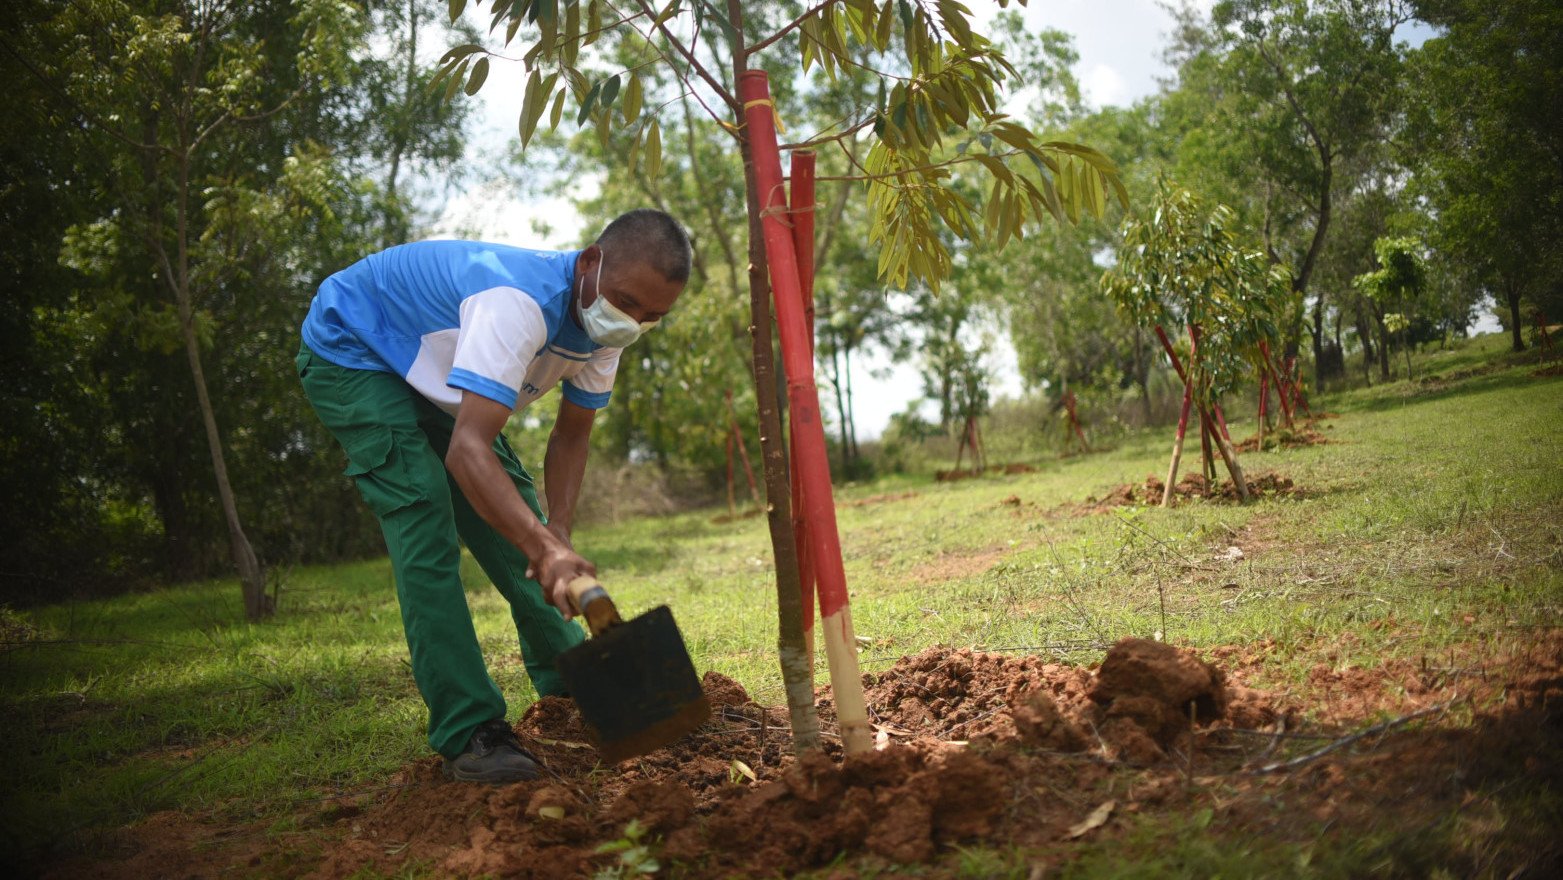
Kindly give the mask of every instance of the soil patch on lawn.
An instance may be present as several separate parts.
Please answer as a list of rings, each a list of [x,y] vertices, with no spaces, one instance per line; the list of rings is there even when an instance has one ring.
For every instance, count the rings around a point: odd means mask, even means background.
[[[1165,481],[1151,473],[1143,483],[1131,483],[1118,486],[1102,497],[1089,496],[1076,512],[1086,513],[1103,512],[1119,507],[1160,505],[1164,493]],[[1236,503],[1239,499],[1235,486],[1229,481],[1221,481],[1213,486],[1200,474],[1186,474],[1175,486],[1173,494],[1174,504],[1195,499],[1207,501]],[[1251,496],[1266,497],[1304,497],[1306,493],[1289,478],[1273,473],[1265,473],[1246,477]]]
[[[1330,438],[1308,423],[1293,430],[1282,429],[1267,433],[1263,438],[1263,448],[1267,450],[1294,448],[1327,444],[1331,442]],[[1241,453],[1261,450],[1261,436],[1256,434],[1237,443],[1235,449]]]
[[[1035,877],[1078,857],[1093,841],[1116,840],[1133,856],[1147,822],[1182,828],[1192,815],[1238,840],[1354,845],[1365,827],[1419,829],[1457,814],[1493,824],[1466,864],[1411,847],[1374,856],[1394,875],[1441,867],[1455,874],[1550,876],[1563,851],[1546,822],[1515,819],[1507,799],[1524,792],[1555,796],[1563,762],[1563,635],[1549,631],[1522,652],[1487,657],[1473,644],[1454,671],[1437,662],[1392,661],[1372,671],[1322,665],[1279,695],[1244,684],[1273,658],[1273,643],[1230,646],[1199,652],[1141,639],[1123,639],[1093,668],[1043,658],[938,647],[902,659],[883,673],[864,676],[877,749],[847,758],[828,735],[825,750],[797,760],[789,752],[785,709],[758,705],[731,679],[709,672],[703,682],[715,715],[703,728],[668,750],[603,767],[572,702],[548,697],[530,707],[515,728],[551,769],[546,779],[496,788],[444,782],[436,759],[406,767],[393,792],[315,808],[286,833],[162,813],[116,835],[112,860],[58,865],[54,876],[403,876],[585,877],[617,867],[630,822],[670,877],[780,877],[832,866],[831,878],[897,875],[897,867],[916,866],[917,877],[962,877],[957,846],[981,844],[1023,853]],[[822,724],[835,730],[828,687],[820,699]]]
[[[1024,463],[992,464],[984,468],[941,470],[935,471],[935,478],[937,482],[951,482],[978,477],[987,474],[1001,474],[1008,475],[1030,473],[1036,472],[1037,468],[1032,465]]]

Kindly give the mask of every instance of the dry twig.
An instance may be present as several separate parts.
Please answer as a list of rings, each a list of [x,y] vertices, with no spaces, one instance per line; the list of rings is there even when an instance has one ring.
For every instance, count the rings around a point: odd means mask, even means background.
[[[1334,741],[1314,751],[1283,762],[1273,762],[1254,769],[1248,772],[1257,775],[1292,770],[1312,762],[1339,749],[1373,735],[1386,732],[1414,720],[1447,710],[1459,698],[1458,696],[1443,703],[1378,724]]]

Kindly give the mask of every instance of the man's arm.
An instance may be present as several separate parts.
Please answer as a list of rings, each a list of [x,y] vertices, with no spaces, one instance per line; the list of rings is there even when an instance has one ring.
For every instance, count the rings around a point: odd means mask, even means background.
[[[594,422],[595,410],[580,406],[567,400],[561,400],[557,418],[548,443],[544,466],[545,490],[548,503],[549,529],[568,546],[573,546],[570,536],[575,508],[583,478],[589,447],[589,440]]]
[[[567,541],[542,524],[520,496],[491,447],[512,411],[509,407],[478,394],[464,390],[445,463],[461,490],[478,514],[526,555],[547,596],[567,617],[573,616],[564,589],[569,580],[582,574],[595,574],[595,567],[572,550]],[[555,492],[550,484],[548,491],[551,503]],[[579,471],[573,484],[576,491],[579,487]],[[584,467],[585,446],[579,456]],[[551,440],[549,458],[554,456]]]

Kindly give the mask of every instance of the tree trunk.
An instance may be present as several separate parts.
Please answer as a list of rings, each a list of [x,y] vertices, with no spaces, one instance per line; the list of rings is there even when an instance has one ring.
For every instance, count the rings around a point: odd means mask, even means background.
[[[1318,200],[1317,222],[1309,247],[1294,279],[1293,288],[1299,295],[1305,295],[1324,242],[1332,216],[1333,153],[1315,133],[1315,147],[1321,163],[1321,182]],[[1316,382],[1321,382],[1317,365],[1321,362],[1323,309],[1324,296],[1320,294],[1316,300],[1313,318],[1314,327],[1313,336]],[[1315,388],[1322,393],[1322,385],[1317,383]]]
[[[227,470],[221,437],[205,380],[194,316],[189,268],[188,231],[189,160],[186,154],[180,160],[176,198],[176,260],[168,280],[175,297],[186,354],[195,388],[221,504],[229,532],[231,551],[239,574],[246,616],[253,621],[269,616],[273,610],[271,597],[267,596],[265,578],[253,549],[243,529]]]
[[[808,649],[803,628],[802,600],[797,551],[792,527],[789,477],[781,426],[778,390],[779,377],[772,343],[769,278],[760,217],[761,204],[754,175],[754,160],[747,134],[740,134],[740,147],[746,175],[746,196],[749,236],[749,280],[754,370],[760,423],[763,471],[767,495],[767,516],[776,570],[779,633],[778,644],[780,664],[788,703],[794,751],[799,754],[819,748],[819,727],[812,684],[813,655]],[[734,83],[744,71],[743,20],[741,0],[727,0],[726,8],[733,33],[738,35],[733,46],[732,69]]]
[[[1520,309],[1521,299],[1519,286],[1511,282],[1506,285],[1506,298],[1510,314],[1510,324],[1512,336],[1512,351],[1517,352],[1523,352],[1526,348],[1522,335],[1522,326]]]
[[[845,374],[845,392],[846,404],[845,419],[847,443],[851,446],[850,458],[854,466],[860,461],[860,453],[855,428],[855,411],[851,373],[851,358],[852,348],[849,344],[843,351],[843,367]]]
[[[1133,350],[1134,356],[1135,380],[1140,391],[1142,414],[1145,426],[1149,426],[1153,420],[1153,413],[1150,393],[1148,388],[1149,360],[1145,352],[1142,329],[1137,325],[1134,330]]]
[[[1390,335],[1381,315],[1375,313],[1375,318],[1379,335],[1378,355],[1381,381],[1386,382],[1390,380],[1390,362],[1389,357]]]
[[[405,216],[397,206],[399,174],[403,155],[410,139],[411,109],[413,103],[417,98],[417,40],[419,24],[417,0],[408,0],[407,9],[409,17],[404,90],[400,119],[392,138],[387,179],[385,228],[383,238],[386,247],[404,243],[410,235]]]
[[[1360,301],[1357,308],[1356,330],[1363,348],[1363,365],[1365,382],[1371,387],[1371,369],[1374,358],[1374,348],[1372,340],[1372,330],[1364,314]]]
[[[1250,494],[1246,483],[1246,479],[1240,465],[1235,448],[1218,432],[1213,432],[1213,439],[1221,455],[1233,481],[1241,503],[1247,503],[1250,499]],[[1201,410],[1201,418],[1207,418],[1207,414]]]
[[[1184,393],[1167,477],[1161,506],[1170,508],[1182,454],[1192,399],[1192,383],[1190,379],[1184,379]]]

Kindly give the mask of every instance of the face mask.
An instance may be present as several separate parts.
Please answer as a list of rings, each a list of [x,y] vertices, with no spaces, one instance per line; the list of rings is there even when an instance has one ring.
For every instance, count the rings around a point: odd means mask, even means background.
[[[599,289],[603,260],[599,259],[594,285],[595,299],[589,307],[578,308],[582,324],[589,338],[599,345],[612,348],[623,348],[635,342],[643,332],[655,326],[656,322],[637,323],[634,319],[610,303]],[[584,277],[578,287],[578,304],[582,291]]]

